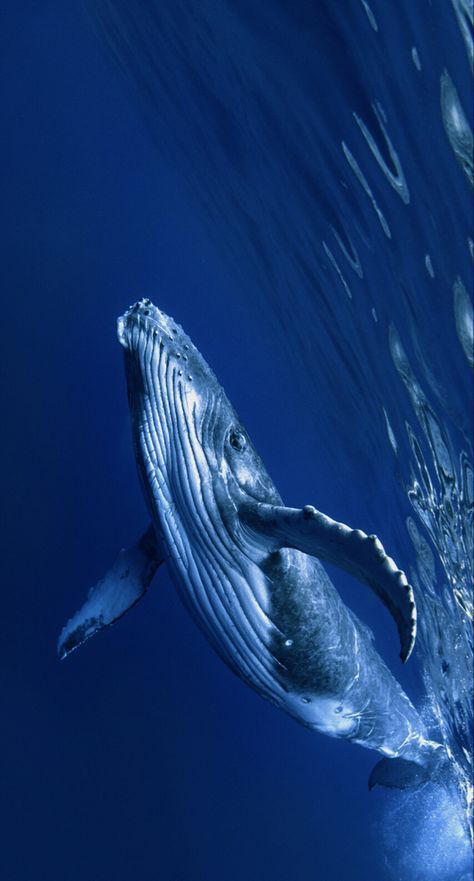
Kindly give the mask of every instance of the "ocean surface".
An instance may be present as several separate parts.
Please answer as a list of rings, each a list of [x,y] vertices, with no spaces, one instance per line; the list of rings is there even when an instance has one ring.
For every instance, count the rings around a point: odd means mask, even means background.
[[[473,226],[472,209],[472,0],[258,0],[90,0],[89,4],[20,0],[0,10],[2,313],[2,561],[0,879],[9,881],[466,881],[471,878],[469,799],[472,795]],[[449,752],[452,778],[447,790],[431,784],[418,792],[368,791],[367,780],[378,754],[306,730],[254,694],[220,662],[181,605],[162,570],[142,602],[121,621],[60,664],[55,655],[59,631],[122,547],[137,539],[148,519],[136,475],[116,317],[143,295],[181,323],[211,364],[289,506],[313,505],[336,519],[377,535],[414,585],[420,615],[417,648],[406,668],[399,661],[396,628],[379,601],[364,587],[338,572],[330,572],[346,603],[374,630],[378,650]]]

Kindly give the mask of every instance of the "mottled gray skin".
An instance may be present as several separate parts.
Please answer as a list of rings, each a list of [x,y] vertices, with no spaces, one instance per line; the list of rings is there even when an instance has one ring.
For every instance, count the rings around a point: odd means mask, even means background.
[[[298,551],[282,549],[264,563],[265,572],[272,578],[275,589],[272,596],[274,619],[285,634],[291,634],[292,645],[288,647],[278,634],[273,641],[275,655],[286,667],[284,679],[291,695],[297,695],[300,701],[284,707],[299,721],[326,734],[346,738],[390,756],[399,755],[416,760],[420,759],[420,737],[426,734],[417,712],[374,648],[372,632],[344,604],[319,561]],[[300,706],[309,697],[311,704]],[[314,703],[316,714],[311,714]],[[317,712],[320,706],[323,714]]]
[[[375,650],[370,632],[344,604],[319,561],[297,550],[278,547],[251,527],[245,511],[260,502],[281,506],[282,501],[263,464],[215,376],[189,338],[175,322],[144,299],[119,319],[118,336],[124,349],[136,458],[159,549],[171,568],[180,596],[217,652],[233,671],[265,698],[288,712],[302,724],[329,735],[347,738],[391,757],[400,756],[423,764],[427,749],[424,727],[414,707]]]

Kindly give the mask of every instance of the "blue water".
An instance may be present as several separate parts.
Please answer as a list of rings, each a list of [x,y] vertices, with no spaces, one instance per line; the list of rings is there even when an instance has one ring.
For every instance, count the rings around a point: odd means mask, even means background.
[[[314,2],[279,0],[173,0],[68,4],[22,0],[1,10],[3,355],[2,410],[3,578],[0,877],[6,881],[241,881],[368,881],[459,881],[470,877],[467,797],[472,771],[472,188],[472,97],[468,0]],[[58,632],[121,547],[136,538],[147,521],[133,460],[121,353],[115,339],[115,317],[139,296],[148,296],[184,326],[217,373],[288,505],[312,504],[337,519],[378,535],[416,587],[419,610],[418,650],[405,669],[399,663],[396,629],[383,608],[361,585],[332,572],[347,603],[374,629],[378,649],[452,754],[452,786],[447,792],[433,786],[413,794],[366,790],[376,754],[305,730],[253,694],[222,665],[180,605],[164,573],[132,613],[60,665],[54,654]]]

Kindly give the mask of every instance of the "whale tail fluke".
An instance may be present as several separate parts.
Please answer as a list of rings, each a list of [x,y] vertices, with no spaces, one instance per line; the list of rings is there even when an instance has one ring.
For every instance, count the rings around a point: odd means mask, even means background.
[[[433,743],[433,748],[429,755],[425,756],[424,764],[403,758],[385,758],[379,761],[373,768],[368,781],[369,791],[377,785],[395,789],[419,789],[429,782],[434,782],[442,785],[447,772],[448,764],[446,753],[441,745]]]
[[[368,782],[369,790],[371,790],[377,785],[395,789],[418,789],[425,785],[431,778],[430,770],[427,766],[421,765],[413,761],[400,758],[388,759],[390,758],[384,758],[375,765],[370,774]]]

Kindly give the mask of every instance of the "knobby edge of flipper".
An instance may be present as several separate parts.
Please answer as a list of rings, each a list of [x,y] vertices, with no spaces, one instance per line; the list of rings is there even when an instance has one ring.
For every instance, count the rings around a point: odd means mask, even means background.
[[[290,508],[255,502],[247,502],[238,509],[241,523],[256,533],[265,537],[271,548],[291,547],[337,566],[371,587],[388,609],[396,623],[400,640],[400,656],[403,663],[408,660],[415,644],[417,619],[414,593],[404,574],[386,553],[382,544],[375,535],[368,535],[361,530],[352,529],[345,524],[336,521],[309,505],[301,509]]]
[[[149,586],[159,566],[164,559],[156,543],[153,527],[151,525],[137,542],[128,548],[120,551],[111,567],[102,579],[90,590],[86,601],[67,623],[60,634],[57,646],[58,655],[61,660],[98,632],[114,623],[139,602]]]

